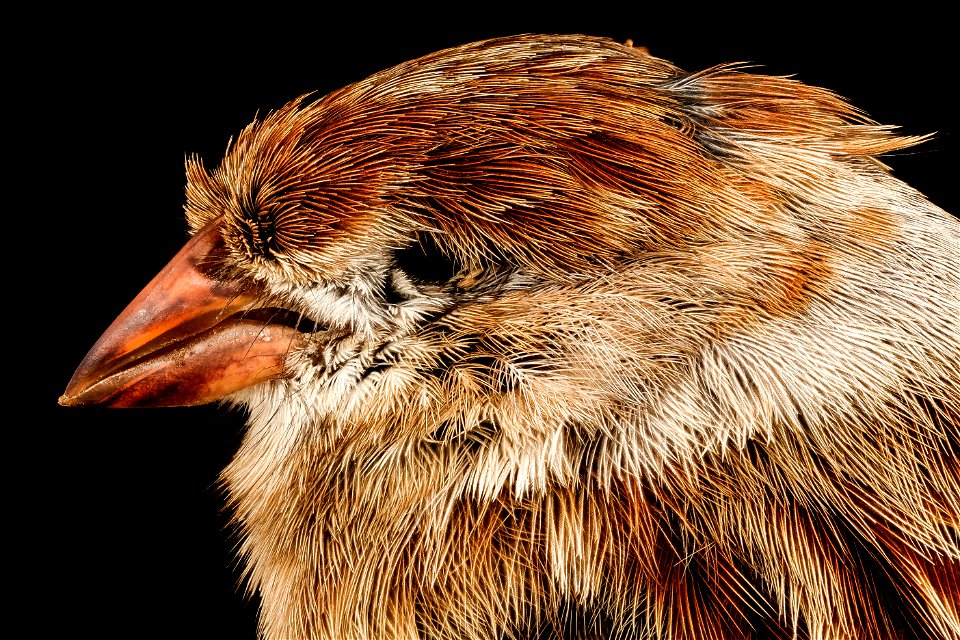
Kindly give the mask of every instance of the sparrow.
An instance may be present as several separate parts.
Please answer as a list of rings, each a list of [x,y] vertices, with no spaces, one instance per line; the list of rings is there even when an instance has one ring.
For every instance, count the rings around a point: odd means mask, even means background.
[[[248,583],[261,597],[259,628],[263,639],[427,638],[812,639],[960,639],[960,223],[891,173],[881,157],[925,141],[876,122],[829,90],[729,64],[689,73],[639,47],[593,36],[524,34],[464,44],[400,64],[324,96],[304,95],[253,121],[232,140],[218,167],[189,156],[184,210],[192,237],[95,343],[59,399],[66,406],[155,407],[224,403],[246,414],[245,439],[222,474]]]

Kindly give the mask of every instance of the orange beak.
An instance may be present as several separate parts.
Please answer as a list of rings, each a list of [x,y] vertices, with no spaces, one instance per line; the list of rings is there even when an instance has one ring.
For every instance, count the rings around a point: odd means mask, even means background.
[[[254,308],[255,297],[238,282],[212,279],[201,268],[210,262],[210,255],[222,242],[217,219],[195,234],[191,239],[116,319],[90,350],[75,372],[59,402],[66,406],[99,405],[111,407],[143,407],[195,405],[207,403],[254,384],[283,376],[285,356],[302,335],[294,329],[245,316]]]

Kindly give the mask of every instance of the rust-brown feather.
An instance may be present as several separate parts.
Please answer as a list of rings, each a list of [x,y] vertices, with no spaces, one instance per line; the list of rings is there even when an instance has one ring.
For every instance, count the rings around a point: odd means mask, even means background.
[[[347,321],[291,355],[292,378],[263,384],[232,398],[250,411],[250,432],[223,477],[240,527],[251,585],[263,595],[262,630],[266,638],[502,638],[557,633],[603,638],[959,638],[960,573],[960,224],[890,174],[877,156],[919,143],[874,122],[827,90],[729,65],[690,74],[639,49],[584,36],[519,36],[464,45],[400,65],[319,99],[302,97],[245,128],[212,174],[196,158],[188,161],[187,218],[194,230],[222,218],[224,273],[251,278],[277,299],[316,318],[327,304],[293,306],[320,281],[345,292]],[[359,309],[385,304],[375,288],[396,267],[396,251],[427,239],[456,267],[451,281],[422,287],[412,316],[367,318]],[[378,363],[389,341],[390,363],[349,388],[317,363],[333,357]]]

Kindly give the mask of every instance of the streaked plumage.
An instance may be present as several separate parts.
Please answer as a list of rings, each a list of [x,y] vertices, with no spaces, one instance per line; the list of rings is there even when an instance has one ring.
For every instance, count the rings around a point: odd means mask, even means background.
[[[263,596],[261,626],[265,638],[534,637],[556,631],[599,638],[960,638],[960,224],[890,173],[877,156],[921,142],[877,124],[826,90],[728,65],[690,74],[639,49],[585,36],[519,36],[464,45],[395,67],[319,99],[304,96],[245,128],[215,170],[189,160],[186,215],[195,237],[174,265],[220,283],[205,313],[190,310],[188,323],[171,321],[165,275],[93,349],[61,401],[69,404],[164,405],[225,400],[249,412],[249,433],[223,476],[240,527],[250,582]],[[157,307],[158,319],[144,321],[144,306]]]

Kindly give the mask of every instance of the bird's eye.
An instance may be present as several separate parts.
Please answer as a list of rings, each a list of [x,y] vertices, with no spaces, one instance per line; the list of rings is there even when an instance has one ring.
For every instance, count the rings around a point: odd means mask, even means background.
[[[423,232],[418,234],[410,245],[396,251],[394,256],[396,267],[403,271],[412,282],[424,284],[444,284],[460,271],[461,265],[438,244],[436,233]]]

